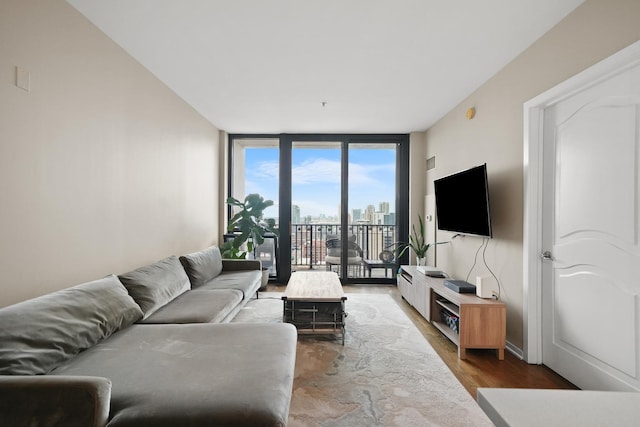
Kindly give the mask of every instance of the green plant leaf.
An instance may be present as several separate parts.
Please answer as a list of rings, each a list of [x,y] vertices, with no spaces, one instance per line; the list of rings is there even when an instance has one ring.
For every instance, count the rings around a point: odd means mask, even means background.
[[[396,253],[397,253],[396,258],[402,257],[407,250],[411,249],[418,258],[424,258],[431,246],[448,242],[430,243],[426,243],[425,230],[424,223],[421,216],[418,214],[419,226],[417,230],[415,223],[412,226],[412,230],[409,236],[409,242],[396,242],[387,248],[395,247]]]
[[[278,231],[275,227],[275,218],[264,219],[264,210],[275,203],[271,200],[266,200],[258,194],[253,193],[246,196],[243,202],[231,197],[226,200],[228,204],[240,209],[234,209],[235,213],[229,222],[227,229],[230,232],[238,233],[232,242],[231,249],[223,253],[223,258],[227,255],[232,255],[237,258],[246,258],[246,252],[240,252],[240,248],[246,243],[248,253],[253,253],[255,246],[264,243],[264,236],[268,231],[278,236]]]

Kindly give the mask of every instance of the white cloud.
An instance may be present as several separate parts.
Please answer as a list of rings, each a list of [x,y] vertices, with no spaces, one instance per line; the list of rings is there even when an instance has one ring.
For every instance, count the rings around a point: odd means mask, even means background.
[[[294,204],[300,206],[302,215],[318,215],[322,213],[329,215],[337,215],[339,205],[340,179],[341,166],[339,161],[321,158],[308,159],[299,164],[294,166],[292,171]],[[390,163],[384,164],[350,163],[349,168],[350,202],[350,208],[364,208],[369,204],[376,206],[382,201],[394,203],[395,159],[393,156]],[[246,192],[256,192],[277,202],[279,175],[279,161],[264,161],[247,171]]]
[[[388,165],[369,165],[353,163],[350,163],[349,168],[349,181],[350,185],[377,185],[386,180],[388,176],[394,176],[395,169],[395,165],[392,164]]]
[[[301,185],[323,183],[340,183],[340,162],[319,158],[321,159],[312,159],[304,161],[302,164],[293,167],[292,172],[292,180],[294,185]]]
[[[301,185],[319,183],[332,183],[336,184],[340,182],[340,173],[341,169],[340,162],[332,160],[322,159],[312,159],[306,161],[299,165],[293,167],[292,174],[294,185]],[[380,175],[393,176],[395,169],[395,164],[371,165],[353,163],[349,163],[349,183],[352,185],[374,185],[380,182]]]
[[[279,162],[275,161],[266,161],[264,162],[260,162],[257,166],[253,173],[255,176],[270,179],[279,179]]]

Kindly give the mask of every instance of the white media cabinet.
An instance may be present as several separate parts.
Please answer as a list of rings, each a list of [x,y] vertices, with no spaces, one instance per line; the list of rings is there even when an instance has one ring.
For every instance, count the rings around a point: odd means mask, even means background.
[[[462,294],[451,290],[444,286],[444,279],[430,277],[418,271],[415,266],[403,265],[397,279],[397,284],[402,297],[411,305],[428,321],[448,338],[458,346],[458,354],[461,360],[466,358],[466,349],[496,349],[500,360],[504,360],[504,351],[506,344],[506,307],[504,303],[491,299],[482,299],[473,294]],[[457,331],[453,329],[444,322],[441,313],[458,318]]]

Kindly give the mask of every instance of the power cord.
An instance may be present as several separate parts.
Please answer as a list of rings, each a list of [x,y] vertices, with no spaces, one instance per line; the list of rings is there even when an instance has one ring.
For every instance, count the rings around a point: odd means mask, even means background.
[[[472,272],[475,267],[477,262],[478,254],[482,248],[485,243],[485,241],[488,239],[483,239],[483,240],[480,246],[477,250],[475,255],[473,264],[470,269],[466,277],[465,281],[469,282],[469,278]]]
[[[497,284],[498,288],[498,292],[496,296],[497,301],[501,299],[501,285],[499,280],[492,270],[489,266],[486,260],[486,251],[489,243],[489,239],[484,238],[481,244],[477,250],[474,258],[474,262],[469,271],[466,278],[467,283],[471,274],[477,263],[478,254],[482,249],[482,257],[484,265],[491,274],[495,280]]]
[[[485,258],[486,250],[488,246],[488,240],[487,238],[487,243],[483,251],[483,261],[485,266],[489,271],[496,281],[496,282],[498,286],[498,294],[496,299],[499,301],[500,299],[501,301],[501,286],[500,282],[497,277],[491,269],[487,263]]]

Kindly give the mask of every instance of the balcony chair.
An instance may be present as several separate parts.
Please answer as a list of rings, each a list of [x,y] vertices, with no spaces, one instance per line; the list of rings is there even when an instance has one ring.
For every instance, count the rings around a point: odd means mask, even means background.
[[[333,271],[333,265],[337,266],[337,272],[340,276],[341,252],[341,243],[339,235],[328,235],[326,241],[326,246],[327,250],[325,260],[327,271]],[[356,274],[352,277],[360,277],[360,273],[362,272],[363,252],[359,245],[356,242],[356,236],[351,234],[348,238],[348,246],[347,269],[351,268]]]

